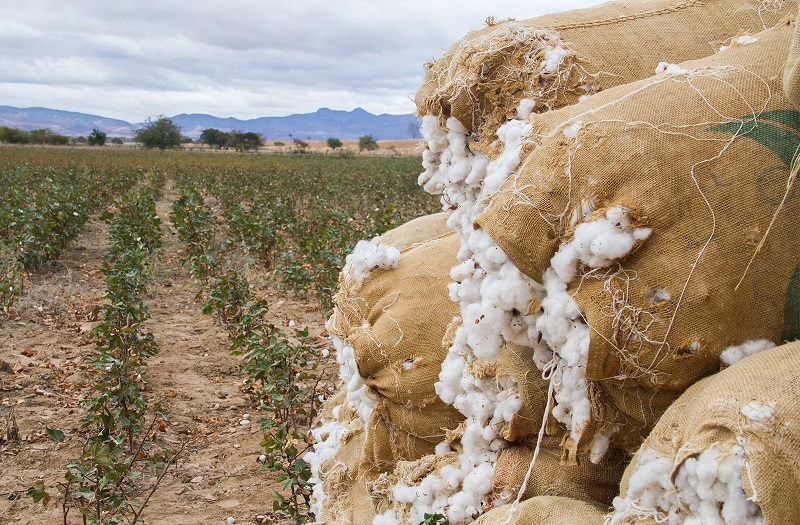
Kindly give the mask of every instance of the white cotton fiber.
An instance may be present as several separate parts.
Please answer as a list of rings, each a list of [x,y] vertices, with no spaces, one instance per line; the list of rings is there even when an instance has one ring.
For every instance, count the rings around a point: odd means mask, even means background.
[[[396,515],[395,511],[392,509],[390,509],[383,513],[384,514],[379,514],[374,517],[372,524],[375,525],[399,525]]]
[[[685,69],[676,64],[674,64],[667,62],[660,62],[657,66],[655,70],[656,75],[663,73],[673,76],[680,75],[688,73],[688,70]]]
[[[526,119],[534,109],[536,105],[536,101],[534,99],[524,98],[520,100],[516,109],[516,115],[518,119]]]
[[[540,70],[545,73],[551,73],[557,70],[568,53],[562,46],[546,49],[543,63],[540,66]]]
[[[634,518],[643,519],[649,518],[659,523],[674,525],[763,525],[763,515],[757,503],[747,498],[743,483],[742,472],[747,466],[746,441],[739,437],[736,444],[726,448],[717,443],[695,456],[686,459],[673,475],[674,466],[673,459],[652,449],[640,450],[638,454],[639,464],[629,480],[627,494],[614,499],[614,512],[606,517],[605,524],[610,525]]]
[[[726,46],[724,45],[720,47],[719,51],[723,51],[731,47],[740,46],[751,44],[757,42],[759,39],[750,35],[745,35],[731,39],[730,44]]]
[[[550,350],[555,369],[551,380],[556,381],[554,417],[570,429],[572,439],[578,440],[591,414],[591,406],[586,394],[585,370],[588,358],[590,331],[579,308],[568,291],[568,286],[577,276],[582,266],[592,269],[606,268],[624,257],[640,242],[644,241],[651,233],[651,229],[630,227],[633,222],[627,209],[616,206],[611,208],[601,217],[592,221],[580,223],[575,229],[573,237],[569,242],[563,244],[551,260],[551,266],[543,274],[545,296],[541,303],[543,312],[537,319],[536,326]],[[602,458],[610,442],[609,435],[596,435],[592,444],[591,460],[598,461]],[[539,355],[536,360],[544,360]]]
[[[730,366],[739,361],[749,356],[776,346],[774,342],[764,339],[748,341],[739,345],[728,347],[721,353],[720,358],[722,365],[726,366]]]
[[[333,457],[338,450],[346,430],[338,421],[327,421],[323,420],[320,425],[311,430],[315,444],[311,450],[303,455],[303,460],[310,465],[311,475],[309,479],[312,489],[310,511],[316,515],[320,513],[326,496],[319,474],[321,464]]]
[[[749,425],[757,431],[768,434],[774,432],[778,423],[775,412],[776,404],[772,402],[763,403],[758,401],[754,401],[742,406],[741,413],[746,419]]]
[[[359,373],[355,357],[355,351],[350,345],[335,335],[331,334],[330,338],[334,345],[337,351],[337,361],[339,365],[339,374],[340,378],[345,385],[347,402],[358,414],[359,419],[364,423],[368,421],[376,402],[369,396],[368,387]]]
[[[574,217],[575,237],[558,251],[541,285],[524,275],[485,231],[474,227],[475,219],[485,210],[491,194],[499,189],[518,167],[523,144],[531,128],[524,119],[535,106],[535,101],[523,101],[517,109],[517,118],[498,128],[497,136],[503,147],[499,156],[490,161],[486,155],[470,151],[467,130],[455,118],[448,119],[446,131],[438,128],[438,119],[432,116],[423,117],[423,135],[431,146],[424,158],[425,171],[418,180],[428,192],[441,194],[443,207],[449,213],[448,224],[460,234],[462,241],[458,256],[460,262],[451,272],[450,297],[460,305],[462,322],[457,330],[435,387],[437,394],[464,414],[466,427],[459,462],[464,476],[476,469],[493,468],[497,451],[505,446],[496,433],[523,406],[514,381],[505,383],[473,377],[469,364],[475,360],[494,361],[507,341],[531,348],[536,365],[543,369],[549,362],[554,363],[552,378],[556,382],[554,415],[570,429],[573,438],[578,438],[590,416],[591,406],[586,396],[585,369],[590,333],[577,306],[567,292],[567,286],[583,267],[604,268],[621,259],[650,234],[648,228],[634,228],[627,209],[619,207],[610,208],[604,217],[587,223],[595,210],[591,199],[581,201],[581,212]],[[472,519],[471,509],[478,509],[488,493],[478,494],[480,485],[466,484],[449,501],[449,518],[453,524]],[[542,69],[557,68],[568,54],[562,46],[552,46],[546,53]],[[593,446],[592,459],[599,461],[610,443],[610,435],[599,435]],[[569,140],[575,140],[583,122],[576,122],[563,131]],[[528,307],[534,299],[541,301],[544,312],[526,316]]]
[[[348,293],[355,294],[359,290],[364,280],[372,270],[379,269],[387,270],[396,268],[400,258],[400,251],[395,247],[381,244],[378,237],[370,241],[361,240],[357,243],[352,253],[347,256],[342,270],[343,280],[349,288]]]

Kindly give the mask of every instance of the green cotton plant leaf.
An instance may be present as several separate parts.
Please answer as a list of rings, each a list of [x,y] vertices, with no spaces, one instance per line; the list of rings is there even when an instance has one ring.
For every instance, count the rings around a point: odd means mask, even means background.
[[[43,481],[37,480],[35,485],[29,488],[26,493],[26,496],[31,497],[34,503],[42,502],[43,506],[47,507],[47,505],[51,499],[51,495],[47,492]]]
[[[753,140],[766,147],[781,159],[784,165],[789,169],[800,145],[800,112],[792,110],[776,110],[762,113],[757,118],[747,118],[706,128],[704,131],[723,132],[732,133]]]
[[[46,433],[50,438],[53,441],[57,443],[64,441],[65,435],[63,431],[56,429],[46,428]]]

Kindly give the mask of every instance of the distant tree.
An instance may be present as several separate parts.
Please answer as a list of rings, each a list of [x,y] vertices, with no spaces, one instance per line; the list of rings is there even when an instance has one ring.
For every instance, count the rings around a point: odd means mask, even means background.
[[[180,139],[180,143],[183,144],[191,144],[194,142],[192,138],[188,136],[184,135],[181,135]]]
[[[82,136],[80,136],[75,139],[77,143],[81,144],[85,144],[87,141],[86,137]]]
[[[293,142],[298,151],[303,152],[305,152],[308,147],[309,147],[309,143],[300,139],[293,139]]]
[[[225,144],[225,147],[236,149],[238,151],[244,151],[257,150],[263,143],[263,138],[260,134],[253,132],[243,132],[236,130],[230,132],[229,137]]]
[[[120,137],[115,137],[111,139],[111,144],[114,145],[123,145],[124,143],[123,139]]]
[[[0,127],[0,142],[11,144],[26,144],[30,142],[30,135],[28,132],[15,128],[4,126]]]
[[[87,138],[87,143],[92,146],[104,146],[106,142],[107,137],[106,133],[94,128]]]
[[[416,123],[410,122],[407,128],[407,131],[412,139],[415,139],[420,138],[419,131],[419,127]]]
[[[28,134],[29,142],[34,144],[63,145],[69,143],[69,137],[58,134],[46,128],[31,130]]]
[[[54,145],[67,145],[70,141],[70,137],[64,135],[52,133],[48,138],[48,143]]]
[[[43,128],[41,129],[37,129],[29,131],[30,142],[36,144],[46,144],[48,135],[52,132],[49,129]]]
[[[208,145],[212,148],[218,148],[223,147],[230,138],[229,134],[214,128],[207,128],[200,134],[199,141]]]
[[[359,151],[367,150],[368,151],[373,151],[379,149],[379,146],[376,140],[370,135],[366,135],[359,138]]]
[[[285,146],[285,143],[281,141],[275,141],[272,146],[279,147]]]
[[[327,139],[327,146],[332,149],[335,149],[340,148],[344,145],[340,139],[333,137]]]
[[[142,128],[135,130],[134,141],[141,144],[148,149],[155,148],[162,150],[170,148],[178,148],[181,144],[181,128],[175,124],[170,118],[161,115],[155,120],[148,118],[145,125]]]

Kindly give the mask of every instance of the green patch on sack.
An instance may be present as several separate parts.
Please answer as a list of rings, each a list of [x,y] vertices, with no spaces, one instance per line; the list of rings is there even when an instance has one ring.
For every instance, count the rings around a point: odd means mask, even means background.
[[[710,131],[727,132],[751,139],[768,148],[790,169],[800,147],[800,112],[792,110],[775,110],[762,113],[754,118],[744,118],[740,120],[710,127],[703,131]],[[800,266],[791,277],[786,293],[786,299],[784,307],[784,318],[781,341],[786,342],[800,339]]]
[[[704,131],[728,132],[754,140],[766,147],[776,154],[786,166],[790,167],[800,145],[800,112],[792,110],[775,110],[762,113],[755,117],[746,118],[706,128]]]
[[[783,328],[781,338],[781,342],[789,342],[800,339],[800,266],[795,271],[790,280],[786,295],[786,300],[784,308],[784,315]]]

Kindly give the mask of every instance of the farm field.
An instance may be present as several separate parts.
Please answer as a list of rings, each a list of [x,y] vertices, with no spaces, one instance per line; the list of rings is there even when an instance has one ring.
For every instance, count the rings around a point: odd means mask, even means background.
[[[307,466],[301,461],[309,421],[335,387],[336,363],[324,324],[340,265],[358,240],[374,236],[419,215],[438,211],[439,203],[415,185],[421,162],[416,156],[225,155],[114,149],[0,148],[0,475],[0,522],[16,524],[61,523],[129,523],[146,500],[141,516],[147,524],[246,523],[294,523],[306,520]]]

